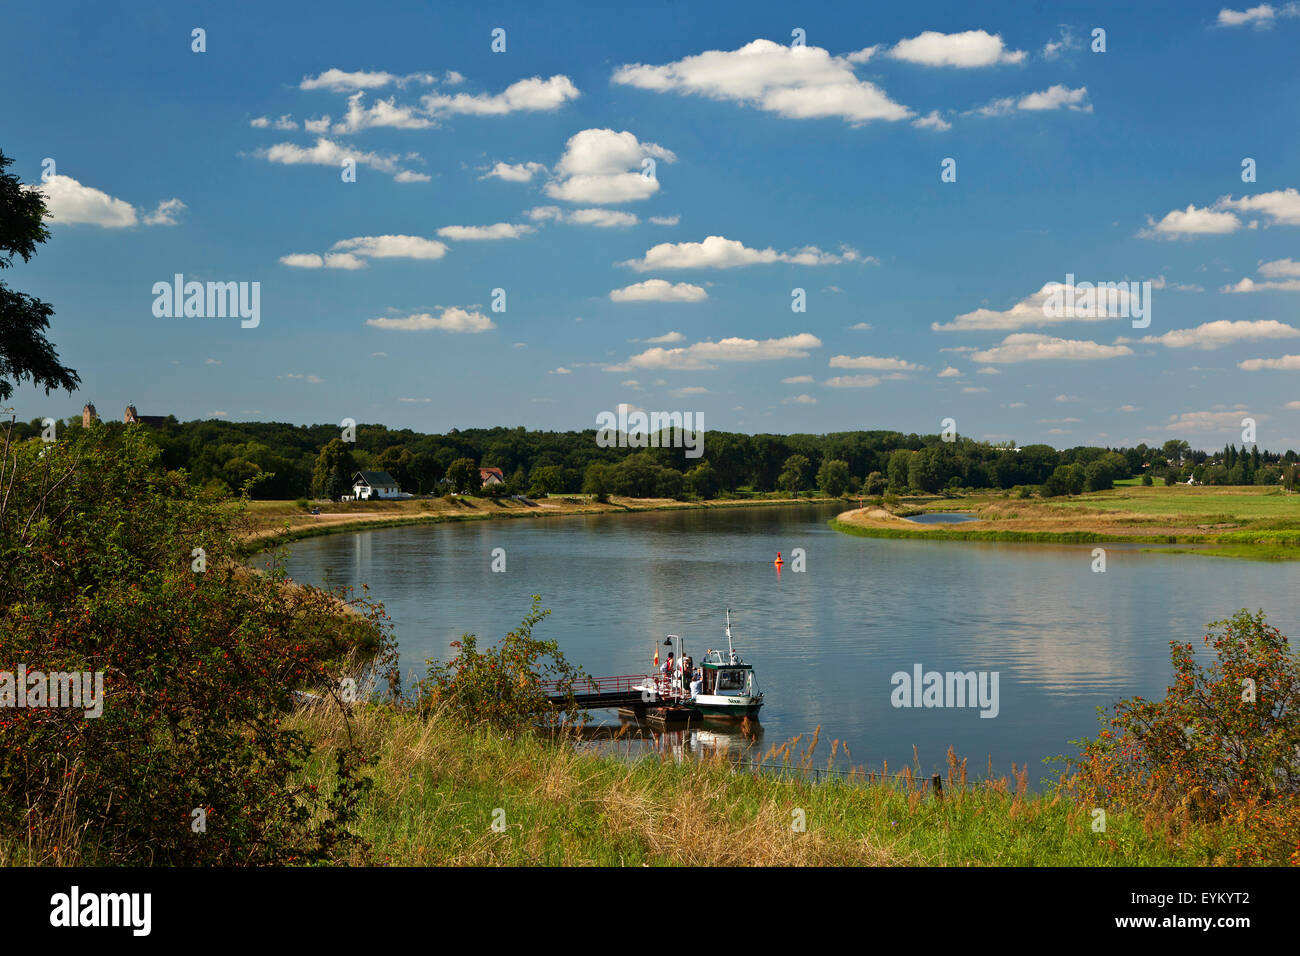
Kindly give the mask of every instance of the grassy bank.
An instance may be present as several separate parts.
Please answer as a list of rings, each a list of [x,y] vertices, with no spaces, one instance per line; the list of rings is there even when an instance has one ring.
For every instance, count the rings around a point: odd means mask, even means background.
[[[1176,546],[1159,549],[1179,553],[1264,560],[1300,560],[1300,498],[1269,487],[1160,487],[1126,486],[1065,499],[1015,499],[998,495],[905,498],[891,508],[871,507],[851,510],[831,520],[830,525],[840,532],[868,537],[1005,542],[1111,543],[1118,542]],[[922,525],[905,520],[900,513],[913,514],[933,511],[962,511],[978,520],[949,525]]]
[[[318,503],[321,515],[312,515],[291,501],[257,501],[249,503],[249,526],[245,538],[248,551],[257,551],[304,538],[384,527],[463,521],[520,519],[588,515],[771,506],[790,506],[826,503],[829,499],[765,497],[695,501],[611,497],[608,502],[577,499],[543,499],[526,504],[516,500],[459,496],[454,498],[367,502]]]
[[[902,777],[887,785],[849,778],[814,784],[803,776],[734,770],[722,757],[677,762],[652,755],[638,760],[588,754],[529,735],[516,740],[384,708],[358,709],[353,733],[378,762],[368,771],[375,787],[364,796],[355,830],[371,847],[349,862],[412,865],[1050,865],[1206,865],[1233,861],[1234,834],[1172,817],[1109,814],[1104,833],[1092,832],[1092,812],[1063,795],[1028,793],[1024,775],[991,783],[962,783],[963,768],[951,759],[941,800],[918,780]],[[308,710],[293,720],[319,747],[307,780],[328,787],[332,751],[347,740],[339,717]],[[766,763],[813,766],[837,748],[804,741],[769,751]],[[491,828],[497,810],[504,811],[504,833]],[[793,829],[800,810],[807,830]]]

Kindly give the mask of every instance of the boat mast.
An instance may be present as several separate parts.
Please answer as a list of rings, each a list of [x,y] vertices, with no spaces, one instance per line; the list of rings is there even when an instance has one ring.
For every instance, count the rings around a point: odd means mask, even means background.
[[[732,643],[732,639],[730,617],[730,612],[728,607],[726,614],[726,635],[728,640],[729,658],[730,663],[736,663],[736,655]]]

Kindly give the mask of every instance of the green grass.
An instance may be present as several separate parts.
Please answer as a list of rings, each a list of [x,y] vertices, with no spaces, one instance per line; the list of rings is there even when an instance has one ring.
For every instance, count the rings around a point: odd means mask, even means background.
[[[1109,492],[1088,493],[1070,501],[1082,507],[1103,510],[1121,510],[1148,515],[1180,515],[1210,518],[1226,517],[1230,520],[1293,517],[1300,523],[1300,496],[1284,493],[1279,489],[1266,486],[1242,486],[1146,487],[1136,486]]]
[[[376,754],[375,787],[365,798],[355,830],[372,848],[354,861],[412,865],[855,865],[1210,865],[1230,859],[1235,833],[1116,812],[1109,813],[1105,833],[1092,832],[1092,811],[1055,792],[1028,793],[1024,773],[987,784],[961,783],[961,768],[951,763],[943,801],[917,782],[870,783],[845,779],[816,783],[804,777],[738,770],[721,758],[684,760],[591,755],[529,735],[516,739],[377,708],[358,715],[357,736]],[[343,737],[329,716],[299,715],[295,720],[321,746],[306,780],[327,786],[330,748]],[[817,756],[795,747],[784,750],[791,760],[811,765]],[[492,830],[494,815],[505,822],[504,833]],[[801,815],[807,829],[793,829]]]

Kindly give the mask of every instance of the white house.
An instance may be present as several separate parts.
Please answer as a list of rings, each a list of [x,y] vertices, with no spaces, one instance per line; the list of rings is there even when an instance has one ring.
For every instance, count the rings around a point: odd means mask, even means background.
[[[357,500],[394,498],[409,497],[402,493],[398,484],[387,471],[362,471],[356,473],[353,479],[353,498]]]
[[[501,485],[505,483],[504,476],[501,469],[497,467],[480,467],[481,486],[485,488],[495,485]]]

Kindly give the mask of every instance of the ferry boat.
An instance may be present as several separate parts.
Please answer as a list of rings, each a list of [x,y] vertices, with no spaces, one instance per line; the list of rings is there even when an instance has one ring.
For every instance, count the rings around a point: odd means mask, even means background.
[[[764,701],[752,665],[745,662],[735,650],[732,639],[730,613],[728,608],[725,629],[728,645],[727,652],[709,649],[700,663],[701,680],[696,684],[692,679],[695,669],[693,660],[686,652],[684,642],[679,635],[669,635],[664,644],[673,648],[674,666],[671,674],[655,673],[650,683],[638,687],[643,693],[643,698],[669,706],[693,708],[706,717],[733,719],[756,719]]]

